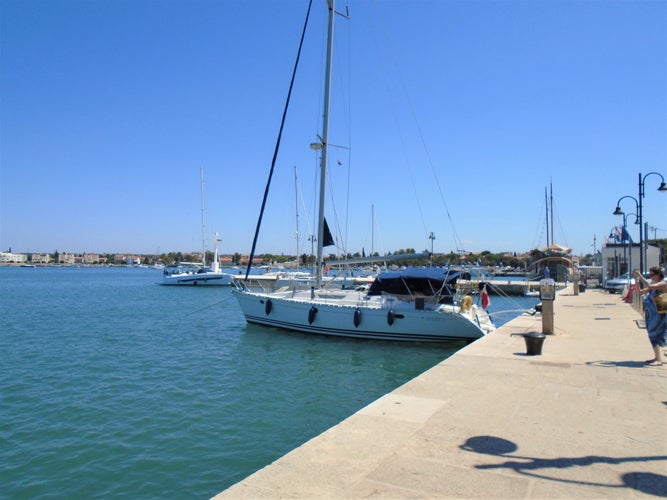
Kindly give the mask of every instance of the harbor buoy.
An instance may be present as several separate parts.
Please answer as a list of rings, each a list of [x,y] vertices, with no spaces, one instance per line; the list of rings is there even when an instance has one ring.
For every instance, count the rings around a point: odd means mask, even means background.
[[[308,320],[309,324],[312,324],[315,318],[317,312],[318,312],[317,308],[313,306],[309,311],[308,316]]]
[[[393,310],[391,309],[390,309],[387,314],[387,321],[390,326],[393,325],[395,317],[395,314]]]
[[[358,308],[357,307],[354,313],[354,323],[355,327],[358,327],[361,322],[361,310]]]
[[[272,309],[272,303],[271,299],[268,299],[265,304],[265,311],[266,315],[269,315]]]

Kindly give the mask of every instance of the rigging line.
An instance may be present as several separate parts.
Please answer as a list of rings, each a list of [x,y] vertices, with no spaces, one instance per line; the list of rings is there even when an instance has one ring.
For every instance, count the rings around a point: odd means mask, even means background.
[[[308,235],[312,234],[312,227],[310,223],[308,215],[307,206],[303,198],[303,194],[300,188],[299,182],[297,177],[296,185],[298,198],[301,203],[302,210],[304,211],[304,216],[306,220],[306,224],[308,231]]]
[[[558,223],[558,227],[560,234],[560,235],[563,239],[562,241],[564,245],[564,246],[569,247],[562,223],[561,221],[557,210],[553,209],[555,213],[556,222]],[[555,244],[555,241],[551,242]],[[552,203],[553,205],[553,200]]]
[[[340,241],[341,240],[340,244],[336,241],[336,248],[343,251],[345,255],[347,252],[344,239],[343,241],[342,233],[340,228],[340,224],[333,193],[334,191],[333,186],[332,177],[331,175],[326,179],[329,184],[329,188],[328,192],[330,196],[331,200],[332,209],[334,214],[334,232]]]
[[[341,93],[345,95],[340,101],[342,112],[345,118],[345,122],[347,134],[347,145],[351,144],[351,78],[351,29],[347,29],[347,56],[344,58],[340,56],[333,59],[339,69],[336,73]],[[347,150],[346,166],[347,168],[347,186],[345,211],[344,228],[341,232],[342,247],[347,248],[350,205],[351,162],[350,146],[347,147],[341,148]],[[347,61],[347,71],[343,72],[341,62],[343,60]],[[336,45],[335,49],[340,52],[340,46]],[[348,77],[346,82],[343,77],[345,73]],[[338,160],[338,166],[343,164]],[[346,89],[344,93],[342,89]]]
[[[213,307],[215,307],[225,302],[224,300],[220,300],[213,303],[190,312],[185,315],[186,317],[194,315],[204,311]]]
[[[543,234],[544,236],[544,212],[545,208],[543,203],[540,203],[540,210],[538,216],[538,222],[535,233],[533,241],[533,248],[538,248],[542,239]]]
[[[507,300],[514,306],[521,309],[521,305],[515,300],[506,292],[499,287],[494,285],[492,281],[486,281],[485,283],[489,286],[489,291],[493,290],[496,295],[503,297]]]
[[[419,201],[418,192],[415,182],[411,164],[409,160],[403,132],[400,125],[396,111],[397,108],[395,100],[386,77],[383,80],[391,105],[392,114],[397,130],[402,148],[403,157],[408,169],[410,179],[415,197],[416,202],[425,235],[428,235],[421,205]],[[375,29],[375,23],[370,23],[371,33],[378,59],[382,65],[386,65],[383,53],[384,52],[379,50],[379,46]]]
[[[406,87],[402,73],[396,63],[394,58],[390,56],[390,59],[394,66],[395,72],[397,74],[399,82],[407,103],[420,139],[422,146],[435,181],[436,186],[450,223],[456,248],[463,248],[457,231],[443,192],[429,149],[427,145],[411,99]]]
[[[352,127],[351,96],[352,92],[351,77],[348,75],[347,84],[347,90],[348,102],[347,106],[348,110],[346,114],[348,118],[348,144],[349,148],[347,152],[348,183],[347,190],[346,226],[345,243],[347,247],[349,233],[348,232],[349,223],[350,197],[351,171],[352,149]],[[348,49],[347,65],[348,69],[347,74],[350,75],[352,71],[351,66],[351,56],[352,38],[351,36],[352,30],[348,28],[347,32],[348,44],[347,43]]]
[[[330,174],[326,179],[329,186],[328,193],[330,201],[334,214],[334,223],[336,240],[336,249],[346,254],[347,250],[348,227],[349,221],[350,199],[351,165],[351,158],[350,147],[340,146],[335,146],[339,149],[344,149],[348,151],[346,161],[347,173],[346,196],[344,226],[344,230],[341,226],[341,218],[339,217],[334,195],[332,174],[335,170],[330,169],[332,159],[328,158],[327,170]],[[351,115],[350,110],[351,90],[351,78],[348,76],[351,74],[350,35],[351,30],[348,29],[347,34],[348,38],[347,49],[348,54],[346,58],[348,67],[347,70],[347,101],[342,98],[343,108],[343,112],[346,118],[348,138],[348,144],[351,144]],[[340,88],[344,88],[344,81],[342,77],[343,72],[342,69],[333,73],[337,75]],[[333,59],[339,69],[341,57],[337,57]],[[343,164],[338,160],[336,161],[339,166]],[[334,49],[339,50],[338,44]]]
[[[399,82],[409,108],[423,147],[436,184],[437,189],[449,220],[455,245],[457,249],[463,248],[461,242],[448,206],[445,199],[441,185],[422,131],[416,116],[415,110],[404,82],[402,73],[393,56],[395,51],[388,51],[390,60],[394,69],[395,74],[397,74]],[[425,233],[428,233],[425,228]]]
[[[348,181],[348,186],[347,201],[348,205],[346,217],[346,233],[345,242],[347,247],[349,234],[347,226],[350,220],[349,211],[351,182],[352,146],[352,109],[351,105],[352,99],[352,77],[347,78],[348,111],[346,115],[348,118],[348,149],[347,153]],[[351,49],[353,41],[352,40],[352,23],[350,23],[347,35],[348,41],[348,55],[347,59],[348,75],[351,75],[352,71],[352,54]]]
[[[271,182],[279,149],[289,104],[303,45],[304,40],[309,17],[312,5],[312,0],[310,0],[308,6],[295,63],[283,112],[278,136],[275,147],[270,169],[269,177],[267,181],[255,232],[248,264],[246,271],[245,278],[247,280],[251,269],[259,233]]]
[[[297,271],[299,268],[299,248],[300,241],[299,226],[299,198],[298,194],[299,190],[298,185],[298,177],[297,168],[294,164],[294,171],[295,205],[295,225],[296,247],[296,253]]]

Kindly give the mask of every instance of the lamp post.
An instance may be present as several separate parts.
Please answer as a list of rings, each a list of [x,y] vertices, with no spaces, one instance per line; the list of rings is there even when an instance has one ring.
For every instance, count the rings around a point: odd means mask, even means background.
[[[624,239],[629,249],[628,253],[629,253],[627,262],[628,266],[627,273],[628,271],[628,277],[630,278],[632,271],[632,240],[627,229],[627,218],[631,215],[635,215],[635,224],[639,224],[638,223],[637,213],[631,213],[625,214],[624,212],[623,217],[623,222],[622,239]]]
[[[658,175],[661,179],[661,183],[657,190],[663,192],[667,191],[667,186],[664,177],[659,172],[649,172],[643,176],[640,172],[638,178],[639,193],[638,210],[638,217],[640,228],[639,232],[640,238],[640,272],[644,273],[644,264],[646,259],[644,252],[643,223],[642,200],[645,195],[645,188],[644,184],[647,177],[651,175]]]
[[[627,198],[631,199],[635,202],[637,213],[641,213],[640,205],[637,199],[632,196],[627,195],[621,197],[617,202],[615,212],[614,210],[613,215],[619,215],[623,216],[623,228],[625,231],[626,221],[626,215],[620,207],[620,203],[623,199]],[[640,224],[640,270],[641,270],[643,262],[641,258],[641,241],[642,237],[641,226]],[[637,221],[640,221],[639,216],[637,216]],[[631,272],[631,270],[628,271]]]

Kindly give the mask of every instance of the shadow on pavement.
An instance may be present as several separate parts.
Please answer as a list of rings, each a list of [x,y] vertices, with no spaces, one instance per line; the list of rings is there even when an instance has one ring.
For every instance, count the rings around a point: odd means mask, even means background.
[[[663,496],[667,490],[667,476],[652,473],[640,472],[627,473],[622,475],[623,484],[608,484],[566,479],[548,476],[542,469],[565,469],[575,467],[584,467],[596,464],[617,464],[631,462],[646,462],[660,460],[667,460],[667,456],[623,457],[621,458],[593,455],[577,457],[562,457],[547,459],[532,457],[526,457],[513,454],[519,448],[514,442],[494,436],[476,436],[468,439],[460,448],[466,451],[511,459],[499,464],[476,465],[476,469],[509,469],[519,474],[541,478],[546,480],[564,483],[595,486],[610,488],[629,488],[649,494]]]

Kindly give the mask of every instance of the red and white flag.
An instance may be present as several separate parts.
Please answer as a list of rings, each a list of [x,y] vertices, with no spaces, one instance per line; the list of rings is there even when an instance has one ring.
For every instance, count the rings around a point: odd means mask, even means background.
[[[485,285],[482,290],[481,293],[481,300],[482,308],[485,309],[490,305],[490,299]]]

